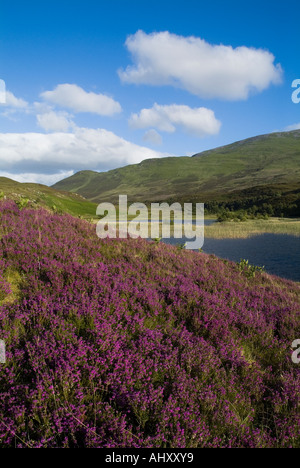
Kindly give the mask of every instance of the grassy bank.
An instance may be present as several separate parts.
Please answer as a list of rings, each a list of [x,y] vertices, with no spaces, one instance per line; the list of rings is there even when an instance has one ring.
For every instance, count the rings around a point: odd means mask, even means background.
[[[73,193],[58,191],[44,185],[31,183],[20,183],[7,178],[0,177],[0,199],[10,199],[15,201],[20,206],[25,206],[28,204],[33,207],[36,208],[42,207],[50,210],[62,213],[67,213],[77,217],[91,218],[95,217],[96,209],[97,205],[85,199],[81,196]]]
[[[250,220],[243,222],[228,222],[216,223],[209,226],[205,226],[205,238],[211,238],[221,239],[230,238],[246,238],[266,233],[275,234],[282,234],[300,237],[300,219],[271,218],[267,220]],[[212,217],[205,217],[206,220],[213,219]],[[173,233],[173,227],[171,224],[171,236]],[[94,220],[91,222],[96,223],[100,220]],[[132,221],[133,217],[129,217],[129,221]],[[149,237],[151,232],[149,228]],[[142,222],[146,223],[147,219]],[[149,219],[149,224],[152,222]],[[124,223],[120,224],[124,226]],[[161,222],[159,226],[162,226]],[[184,230],[183,235],[184,237]]]
[[[300,236],[300,219],[295,219],[272,218],[268,220],[249,220],[245,222],[230,222],[216,223],[210,226],[206,226],[205,231],[205,236],[208,238],[245,238],[266,233],[277,234],[283,234],[296,236]]]

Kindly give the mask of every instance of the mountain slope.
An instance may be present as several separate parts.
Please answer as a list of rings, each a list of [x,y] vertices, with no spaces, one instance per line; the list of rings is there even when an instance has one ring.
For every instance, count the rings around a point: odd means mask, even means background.
[[[255,187],[270,187],[281,190],[300,189],[300,131],[277,133],[257,137],[198,154],[193,157],[174,157],[159,159],[146,160],[139,164],[133,165],[103,173],[88,171],[83,171],[54,185],[56,189],[69,191],[77,193],[94,202],[113,201],[117,200],[119,194],[127,194],[130,200],[143,201],[147,202],[178,199],[188,201],[196,196],[199,200],[214,199],[221,199],[225,196],[230,198],[230,194],[249,190]]]
[[[95,216],[96,210],[96,205],[93,203],[85,199],[80,195],[70,193],[56,190],[52,188],[39,184],[27,183],[20,183],[7,178],[0,177],[0,198],[6,197],[6,198],[15,200],[17,203],[21,200],[27,200],[34,206],[41,206],[50,209],[52,209],[78,216]]]
[[[299,366],[292,362],[292,343],[299,334],[299,309],[300,287],[294,283],[259,272],[254,276],[236,264],[210,256],[140,239],[100,240],[93,225],[78,219],[41,210],[38,217],[32,210],[19,210],[12,202],[0,202],[0,335],[6,344],[6,363],[0,365],[0,448],[118,448],[229,448],[300,448],[299,423],[300,378]]]

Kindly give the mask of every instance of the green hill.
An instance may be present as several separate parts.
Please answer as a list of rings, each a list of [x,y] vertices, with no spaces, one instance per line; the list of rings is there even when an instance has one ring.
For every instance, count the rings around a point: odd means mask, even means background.
[[[96,212],[96,205],[93,203],[85,199],[80,195],[67,192],[59,191],[43,185],[30,183],[20,183],[7,178],[0,177],[0,198],[5,198],[12,199],[18,203],[29,203],[34,206],[39,206],[60,212],[68,213],[74,216],[79,216],[94,217]]]
[[[198,200],[208,204],[227,205],[233,204],[244,205],[264,202],[274,204],[286,213],[287,206],[294,206],[294,211],[300,210],[300,131],[294,131],[259,136],[216,149],[197,154],[192,157],[175,157],[146,160],[139,164],[129,166],[103,173],[88,171],[83,171],[54,185],[55,189],[64,190],[79,194],[93,202],[114,201],[118,199],[119,194],[127,194],[131,201],[142,201],[147,202],[168,200],[191,201]]]

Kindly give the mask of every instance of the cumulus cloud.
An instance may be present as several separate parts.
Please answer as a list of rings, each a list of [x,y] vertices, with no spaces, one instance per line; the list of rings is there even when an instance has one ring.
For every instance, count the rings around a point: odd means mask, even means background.
[[[37,122],[39,126],[43,129],[48,132],[66,132],[70,129],[74,127],[74,123],[71,119],[72,116],[67,113],[61,112],[49,111],[51,112],[46,112],[42,114],[37,114]]]
[[[111,116],[115,114],[120,113],[122,109],[120,104],[112,98],[103,94],[98,94],[91,92],[87,92],[83,89],[75,84],[60,84],[52,91],[47,91],[42,93],[41,96],[45,101],[52,103],[61,107],[70,109],[74,112],[78,113],[83,112],[93,113],[104,116]]]
[[[109,131],[102,129],[75,128],[72,133],[51,133],[47,134],[33,133],[13,134],[15,133],[0,134],[0,171],[10,174],[15,179],[18,174],[24,177],[28,175],[28,182],[33,181],[32,174],[36,174],[35,181],[45,180],[45,174],[55,178],[57,174],[72,171],[76,172],[80,170],[97,170],[101,171],[140,162],[145,159],[162,157],[166,155],[142,146],[137,145],[122,138]]]
[[[145,133],[143,137],[143,141],[147,142],[153,145],[158,145],[158,146],[162,144],[162,138],[160,134],[154,129],[150,129]]]
[[[15,114],[20,113],[24,113],[28,114],[30,111],[30,106],[28,102],[21,98],[17,98],[13,93],[5,89],[5,83],[4,85],[0,98],[0,109],[3,108],[3,112],[1,112],[1,115],[10,119],[14,120]]]
[[[28,102],[27,102],[21,98],[17,98],[12,92],[8,91],[6,91],[6,96],[5,105],[12,108],[19,109],[25,109],[29,107],[29,106]]]
[[[154,85],[172,85],[186,90],[203,98],[219,98],[227,100],[246,100],[252,91],[260,92],[266,89],[272,84],[279,84],[282,79],[282,69],[280,65],[274,63],[275,57],[267,50],[251,48],[243,46],[235,48],[223,45],[213,45],[200,38],[194,37],[184,37],[166,32],[147,34],[139,30],[137,33],[128,37],[126,41],[126,46],[132,55],[133,65],[128,67],[124,70],[119,70],[120,79],[126,83]]]
[[[22,173],[18,174],[0,171],[0,177],[5,177],[16,181],[22,183],[36,183],[50,186],[53,185],[59,181],[74,175],[74,171],[62,171],[55,174],[48,174],[26,173]]]
[[[217,120],[213,111],[209,109],[201,107],[199,108],[190,108],[189,106],[181,105],[166,105],[164,106],[155,104],[151,109],[142,109],[139,114],[132,114],[129,120],[129,124],[131,128],[138,129],[153,127],[161,131],[172,133],[176,131],[176,127],[182,128],[186,132],[199,137],[218,134],[221,127],[221,122]]]
[[[6,86],[4,80],[0,79],[0,104],[4,104],[6,101]]]
[[[295,124],[288,126],[283,130],[287,132],[289,131],[300,130],[300,123],[296,123],[298,124]]]

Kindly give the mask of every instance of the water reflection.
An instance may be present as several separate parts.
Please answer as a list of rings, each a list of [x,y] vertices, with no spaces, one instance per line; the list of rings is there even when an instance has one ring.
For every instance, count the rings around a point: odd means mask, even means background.
[[[203,249],[204,253],[214,254],[218,257],[238,262],[242,259],[247,259],[253,265],[264,267],[268,273],[296,281],[300,281],[300,249],[299,238],[287,235],[267,234],[264,234],[244,239],[216,239],[206,238]],[[185,240],[172,239],[162,240],[170,244],[179,244],[185,242]],[[204,224],[215,222],[208,219]]]

